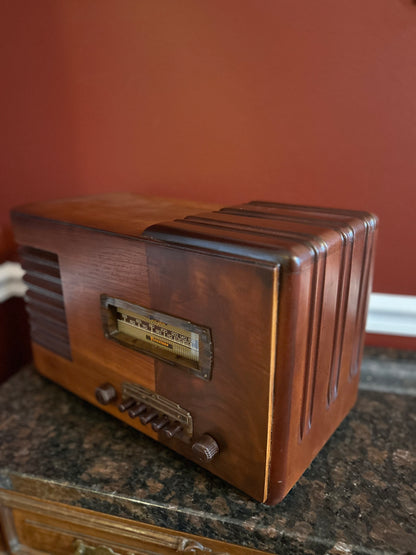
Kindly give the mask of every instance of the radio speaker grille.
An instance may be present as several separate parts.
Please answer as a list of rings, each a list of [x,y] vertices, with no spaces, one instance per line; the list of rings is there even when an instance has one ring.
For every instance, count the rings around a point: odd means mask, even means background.
[[[31,333],[32,340],[36,343],[67,359],[71,359],[71,354],[67,323],[58,257],[55,253],[29,247],[23,247],[19,250],[23,268],[26,273],[23,279],[28,287],[26,298],[26,304],[30,319]]]

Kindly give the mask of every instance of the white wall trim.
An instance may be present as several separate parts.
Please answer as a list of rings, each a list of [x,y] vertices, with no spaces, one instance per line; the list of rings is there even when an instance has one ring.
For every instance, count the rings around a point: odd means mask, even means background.
[[[367,333],[416,337],[416,296],[372,293],[370,299],[366,329]],[[23,297],[27,289],[22,279],[24,272],[19,264],[14,262],[6,262],[0,265],[0,303],[12,297]]]
[[[372,293],[370,298],[369,309],[366,327],[368,333],[416,337],[416,296]]]
[[[11,262],[6,262],[0,265],[0,303],[5,301],[13,297],[23,297],[27,289],[27,288],[22,279],[24,274],[24,272],[19,263]]]

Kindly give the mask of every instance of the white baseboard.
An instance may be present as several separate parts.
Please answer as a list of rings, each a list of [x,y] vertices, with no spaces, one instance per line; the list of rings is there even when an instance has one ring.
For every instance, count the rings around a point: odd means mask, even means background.
[[[392,335],[414,337],[416,337],[416,296],[372,293],[370,299],[366,330],[369,333]]]
[[[414,337],[416,337],[416,296],[372,293],[370,298],[369,311],[367,321],[366,330],[368,333]],[[27,288],[22,279],[24,272],[18,263],[10,262],[6,262],[0,265],[0,303],[12,297],[23,297]]]
[[[27,289],[27,288],[22,279],[24,274],[23,270],[19,264],[14,262],[6,262],[0,265],[0,303],[5,301],[12,297],[23,297]]]

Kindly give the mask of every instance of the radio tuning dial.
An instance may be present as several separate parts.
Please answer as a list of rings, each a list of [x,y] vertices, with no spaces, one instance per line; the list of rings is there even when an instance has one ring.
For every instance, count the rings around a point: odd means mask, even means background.
[[[103,405],[106,405],[114,401],[117,397],[117,393],[114,387],[110,383],[106,383],[96,388],[95,392],[95,396],[98,402]]]
[[[203,434],[192,446],[192,450],[199,460],[206,463],[211,461],[219,452],[219,448],[218,444],[214,438],[207,434]]]

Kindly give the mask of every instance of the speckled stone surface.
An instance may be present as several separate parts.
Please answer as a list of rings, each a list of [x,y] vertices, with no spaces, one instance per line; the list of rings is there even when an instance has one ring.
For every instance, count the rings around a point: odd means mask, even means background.
[[[283,502],[275,507],[268,507],[252,500],[244,494],[150,439],[43,378],[31,368],[25,368],[0,387],[0,487],[77,506],[280,554],[291,553],[416,553],[416,398],[408,393],[416,392],[416,357],[368,351],[363,366],[363,387],[355,407]]]

